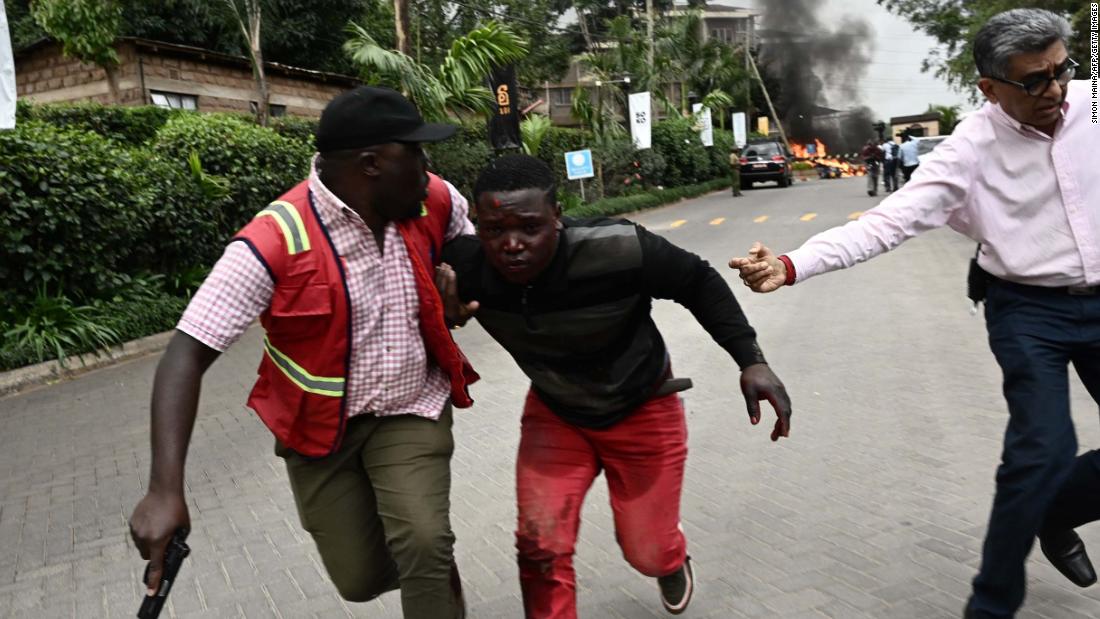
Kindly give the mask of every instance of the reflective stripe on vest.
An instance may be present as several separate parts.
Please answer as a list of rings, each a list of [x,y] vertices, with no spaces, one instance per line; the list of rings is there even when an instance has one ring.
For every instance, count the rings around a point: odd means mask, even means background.
[[[270,216],[276,221],[284,236],[290,255],[310,250],[310,241],[303,221],[298,211],[291,203],[283,201],[277,201],[270,204],[263,210],[258,213],[256,217],[265,216]]]
[[[339,397],[344,396],[345,379],[341,377],[319,377],[311,374],[273,346],[265,335],[264,343],[265,351],[274,363],[287,377],[291,381],[306,392],[324,396]]]

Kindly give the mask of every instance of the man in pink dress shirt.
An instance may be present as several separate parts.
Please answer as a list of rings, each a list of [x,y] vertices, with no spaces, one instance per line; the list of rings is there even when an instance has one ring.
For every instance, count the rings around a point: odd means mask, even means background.
[[[1009,418],[980,572],[975,579],[965,617],[1012,617],[1022,604],[1026,587],[1025,562],[1037,535],[1044,555],[1071,581],[1085,588],[1097,579],[1075,528],[1100,517],[1100,450],[1079,455],[1069,407],[1068,365],[1072,363],[1092,397],[1100,403],[1100,150],[1100,126],[1090,121],[1090,86],[1071,82],[1077,65],[1067,54],[1066,42],[1072,33],[1065,19],[1040,9],[1016,9],[993,16],[978,34],[973,45],[980,87],[989,102],[962,122],[916,171],[910,182],[853,223],[817,234],[793,252],[777,256],[759,242],[730,264],[753,291],[770,292],[826,272],[850,267],[887,251],[922,232],[947,225],[980,243],[978,262],[988,283],[985,312],[991,349],[1003,371]]]

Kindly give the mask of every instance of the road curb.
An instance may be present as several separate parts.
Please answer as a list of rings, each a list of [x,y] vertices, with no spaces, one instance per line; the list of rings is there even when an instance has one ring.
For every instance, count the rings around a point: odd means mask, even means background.
[[[93,370],[111,366],[135,358],[163,350],[176,330],[172,330],[130,341],[111,348],[104,353],[92,353],[67,357],[63,365],[58,359],[0,373],[0,396],[11,395],[32,387],[67,380]]]

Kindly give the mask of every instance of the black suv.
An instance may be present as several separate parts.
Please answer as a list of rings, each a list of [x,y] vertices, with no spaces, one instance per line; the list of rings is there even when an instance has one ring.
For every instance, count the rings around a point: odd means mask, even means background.
[[[751,141],[744,147],[740,159],[740,169],[741,189],[750,189],[754,182],[776,181],[780,187],[789,187],[792,182],[791,154],[787,151],[781,142],[774,140],[761,140],[755,142]]]

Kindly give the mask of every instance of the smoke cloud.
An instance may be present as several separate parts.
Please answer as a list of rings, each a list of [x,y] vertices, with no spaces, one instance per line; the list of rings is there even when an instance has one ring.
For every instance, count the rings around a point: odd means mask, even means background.
[[[767,0],[761,2],[764,12],[761,33],[761,62],[763,70],[779,81],[777,93],[771,93],[779,115],[783,120],[792,141],[811,142],[816,136],[832,151],[853,151],[874,134],[870,112],[859,100],[859,81],[868,72],[874,49],[874,32],[867,20],[846,15],[833,31],[821,23],[820,14],[842,4],[825,0]],[[818,106],[824,106],[850,113],[815,118]]]

